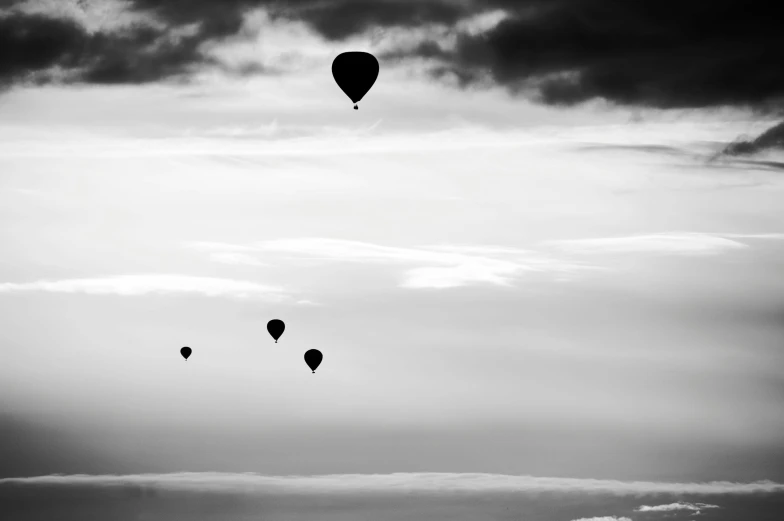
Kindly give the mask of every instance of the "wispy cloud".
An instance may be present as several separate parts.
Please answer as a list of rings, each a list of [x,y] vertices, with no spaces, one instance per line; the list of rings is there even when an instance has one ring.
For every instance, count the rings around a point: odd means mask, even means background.
[[[217,242],[200,241],[198,242],[191,242],[187,243],[187,247],[198,251],[207,252],[253,252],[257,251],[257,248],[247,245],[238,245],[234,244]]]
[[[718,234],[683,232],[673,232],[610,238],[598,238],[571,240],[547,241],[545,245],[576,254],[617,254],[632,253],[682,255],[714,255],[736,250],[740,250],[750,247],[744,243],[729,239]],[[737,238],[748,237],[741,235],[733,235]]]
[[[606,516],[601,517],[581,518],[572,521],[632,521],[630,518],[626,517]]]
[[[250,255],[232,252],[215,252],[210,255],[210,260],[219,263],[233,265],[244,265],[261,267],[269,265]]]
[[[519,493],[549,491],[553,492],[606,493],[631,496],[662,494],[734,495],[784,493],[784,484],[767,481],[748,483],[725,482],[679,483],[543,477],[472,473],[404,473],[382,474],[343,474],[300,476],[268,476],[250,473],[210,473],[141,474],[135,475],[54,475],[34,477],[0,479],[0,486],[15,485],[79,485],[104,486],[144,485],[186,490],[291,493],[339,493],[372,492],[392,494],[414,492],[447,493],[453,492],[470,493],[490,492]]]
[[[421,289],[426,288],[443,289],[475,284],[489,284],[499,286],[509,286],[514,278],[526,272],[555,273],[562,277],[578,270],[597,269],[588,265],[560,260],[535,251],[487,246],[436,246],[413,248],[394,247],[356,241],[321,238],[299,238],[267,241],[248,245],[221,245],[217,243],[193,243],[188,246],[204,251],[214,252],[223,248],[225,253],[247,251],[291,254],[314,260],[362,263],[392,263],[425,265],[406,270],[400,287]]]
[[[776,233],[754,234],[736,234],[729,233],[725,234],[721,234],[725,237],[728,237],[746,239],[761,239],[780,240],[784,240],[784,233]]]
[[[283,288],[264,285],[248,281],[206,277],[164,274],[138,274],[99,278],[70,279],[51,281],[43,280],[25,283],[0,282],[0,293],[28,292],[33,291],[61,293],[81,293],[95,295],[137,296],[151,294],[179,294],[184,293],[199,294],[210,297],[230,297],[243,298],[252,297],[279,300],[285,296],[286,292]]]
[[[642,505],[634,511],[641,512],[668,512],[685,510],[686,511],[692,511],[698,514],[704,509],[708,509],[721,508],[717,505],[702,503],[695,503],[677,502],[675,503],[652,506]]]

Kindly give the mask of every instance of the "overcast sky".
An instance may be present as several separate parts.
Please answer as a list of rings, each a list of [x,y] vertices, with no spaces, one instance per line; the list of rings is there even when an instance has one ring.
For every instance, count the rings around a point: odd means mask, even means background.
[[[349,2],[290,2],[284,5],[238,0],[218,9],[206,2],[7,1],[0,23],[0,148],[0,317],[0,406],[7,440],[0,477],[61,473],[214,471],[277,474],[420,472],[479,472],[628,480],[784,480],[784,278],[784,216],[781,156],[710,160],[724,145],[743,135],[754,136],[777,121],[767,105],[783,88],[764,55],[737,66],[746,76],[724,88],[733,67],[694,71],[690,90],[681,89],[688,57],[661,66],[634,37],[627,48],[664,68],[628,67],[599,36],[591,47],[555,21],[576,2],[558,1],[537,23],[537,2],[385,2],[373,13]],[[370,51],[382,58],[379,79],[356,111],[330,75],[333,57],[346,50]],[[718,2],[714,23],[736,16],[737,39],[769,47],[781,35],[732,13],[731,2]],[[560,60],[509,51],[552,40],[545,28],[561,31]],[[618,8],[616,28],[645,21],[636,8],[592,0],[592,4]],[[303,352],[319,348],[325,359],[315,375],[304,365]],[[273,317],[287,323],[278,345],[265,332]],[[575,52],[574,42],[610,57],[615,61]],[[694,45],[673,36],[672,53]],[[186,363],[178,352],[186,344],[194,351]],[[584,76],[552,76],[578,68]]]

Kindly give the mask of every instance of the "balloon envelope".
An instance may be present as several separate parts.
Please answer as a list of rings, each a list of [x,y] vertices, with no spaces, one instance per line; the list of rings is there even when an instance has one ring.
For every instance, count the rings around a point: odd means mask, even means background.
[[[335,58],[332,65],[332,74],[337,84],[350,99],[355,103],[359,102],[375,83],[379,73],[379,64],[377,60],[372,54],[364,52],[343,52]]]
[[[276,319],[274,319],[269,321],[267,325],[267,329],[270,335],[274,338],[276,343],[285,330],[285,325],[283,321]]]
[[[182,356],[187,360],[191,354],[192,353],[192,349],[189,347],[182,347],[180,351]]]
[[[314,374],[316,369],[319,366],[323,358],[322,354],[319,350],[311,349],[305,353],[304,357],[307,364],[311,369]]]

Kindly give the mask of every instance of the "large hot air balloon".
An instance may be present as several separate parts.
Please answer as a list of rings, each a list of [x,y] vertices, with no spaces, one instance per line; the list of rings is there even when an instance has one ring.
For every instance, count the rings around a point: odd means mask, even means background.
[[[192,349],[191,348],[186,346],[187,347],[182,347],[180,351],[181,355],[185,358],[186,361],[192,353]]]
[[[267,329],[270,335],[274,338],[276,343],[285,330],[285,326],[284,322],[278,319],[274,319],[269,321],[267,325]]]
[[[316,369],[319,366],[323,358],[322,354],[319,350],[311,349],[306,352],[304,356],[306,363],[311,369],[314,374]]]
[[[332,65],[332,73],[337,84],[355,104],[353,109],[358,110],[357,104],[373,86],[379,74],[379,64],[377,60],[372,54],[365,52],[352,52],[343,52],[335,58]]]

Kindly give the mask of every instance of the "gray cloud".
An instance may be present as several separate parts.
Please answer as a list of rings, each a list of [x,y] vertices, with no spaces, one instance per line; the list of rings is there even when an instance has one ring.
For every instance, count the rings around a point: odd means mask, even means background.
[[[395,494],[415,492],[440,493],[485,493],[489,492],[508,493],[542,492],[607,493],[624,496],[660,494],[742,495],[784,493],[784,484],[767,481],[744,483],[720,481],[698,483],[676,483],[566,478],[554,478],[474,473],[405,473],[383,474],[346,474],[299,476],[267,476],[250,473],[173,473],[168,474],[100,475],[55,475],[35,477],[0,479],[0,487],[11,485],[42,486],[61,485],[115,486],[136,485],[157,486],[168,489],[224,492],[323,493],[330,494],[364,492]]]
[[[512,280],[528,272],[553,273],[561,277],[580,271],[600,269],[588,265],[560,260],[535,251],[493,247],[437,246],[414,248],[402,248],[355,241],[321,238],[296,238],[269,241],[248,245],[231,245],[216,243],[192,243],[187,246],[199,250],[212,252],[213,258],[215,254],[235,255],[249,251],[292,254],[311,259],[361,263],[382,263],[417,264],[421,267],[407,269],[401,286],[412,289],[442,289],[459,287],[471,284],[489,284],[499,286],[509,286]],[[247,255],[247,259],[256,259]]]
[[[639,512],[662,512],[685,511],[692,511],[699,515],[700,510],[711,509],[721,508],[717,505],[702,503],[694,503],[678,502],[674,503],[652,506],[643,505],[635,510]]]
[[[287,294],[283,288],[264,285],[248,281],[180,275],[162,274],[139,274],[137,275],[125,275],[101,278],[70,279],[53,281],[40,281],[25,283],[0,283],[0,293],[10,293],[34,291],[60,293],[79,293],[97,295],[136,296],[151,294],[199,294],[210,297],[264,298],[277,301],[285,298]]]
[[[392,62],[412,57],[433,60],[429,71],[435,76],[454,76],[462,85],[496,84],[547,103],[568,105],[598,98],[624,105],[676,108],[742,106],[763,110],[781,110],[784,97],[784,33],[771,3],[760,0],[719,0],[706,4],[668,0],[463,0],[384,0],[370,3],[358,0],[293,0],[286,2],[271,0],[128,0],[126,11],[138,22],[122,29],[91,31],[85,25],[53,11],[20,9],[29,2],[15,2],[0,19],[0,81],[77,81],[93,83],[141,83],[190,74],[196,67],[217,63],[202,52],[201,44],[240,34],[247,12],[264,7],[273,17],[302,21],[327,40],[339,40],[377,28],[440,26],[450,35],[450,42],[426,40],[405,49],[391,49],[380,57]],[[492,24],[479,30],[466,21],[479,15],[501,11]],[[79,5],[88,10],[96,3],[83,0]]]
[[[509,16],[487,32],[477,35],[460,35],[456,47],[435,53],[431,42],[412,50],[408,55],[432,57],[440,54],[441,64],[432,70],[438,76],[450,71],[469,85],[487,80],[507,88],[514,93],[525,93],[547,104],[569,105],[599,98],[623,105],[680,108],[723,106],[746,106],[764,110],[781,107],[784,94],[784,71],[779,65],[784,57],[784,36],[770,4],[761,0],[717,0],[709,5],[671,0],[577,0],[527,1],[492,0],[482,3],[507,9]]]
[[[768,129],[755,138],[751,139],[746,139],[740,138],[726,147],[722,153],[729,156],[743,156],[771,150],[784,150],[784,121]],[[779,166],[784,168],[784,164]]]
[[[632,521],[629,517],[606,516],[600,516],[602,517],[580,518],[572,521]]]
[[[683,232],[672,232],[643,235],[620,237],[549,241],[544,244],[569,252],[580,254],[650,254],[698,256],[715,255],[750,248],[746,243],[729,239],[758,239],[779,240],[784,239],[784,234],[771,233],[767,234],[750,234]]]
[[[204,53],[202,44],[240,35],[247,12],[264,7],[275,17],[303,21],[324,37],[330,39],[341,39],[373,27],[408,26],[438,21],[457,21],[465,9],[458,3],[436,0],[401,1],[391,0],[369,3],[356,0],[294,0],[286,2],[269,0],[128,0],[120,13],[135,22],[124,26],[108,23],[97,26],[86,22],[95,18],[89,14],[101,8],[101,3],[85,0],[63,0],[61,5],[29,1],[15,1],[0,13],[0,86],[21,82],[46,83],[139,84],[179,77],[184,78],[205,65],[226,68],[218,61]],[[268,70],[253,64],[247,64],[232,72],[239,74],[257,74]]]

